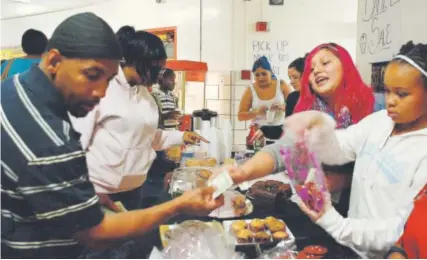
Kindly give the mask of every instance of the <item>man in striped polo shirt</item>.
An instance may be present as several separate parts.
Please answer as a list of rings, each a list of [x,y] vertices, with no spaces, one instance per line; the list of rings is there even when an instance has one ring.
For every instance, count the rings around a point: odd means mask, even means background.
[[[177,111],[178,107],[178,98],[174,95],[173,91],[175,87],[175,80],[176,76],[173,70],[166,68],[159,72],[159,88],[155,90],[152,94],[157,103],[159,107],[160,114],[159,123],[159,128],[166,130],[175,130],[179,125],[179,120],[181,116],[180,112]]]
[[[34,65],[30,70],[1,82],[1,105],[0,109],[1,123],[1,223],[1,257],[6,258],[73,258],[81,256],[83,247],[96,248],[108,247],[119,241],[143,235],[175,215],[182,213],[205,215],[223,203],[223,200],[212,200],[212,188],[200,189],[189,192],[174,200],[146,210],[132,211],[110,215],[103,214],[92,184],[88,181],[88,173],[84,152],[80,146],[78,134],[71,126],[68,113],[78,117],[84,116],[97,105],[105,94],[108,83],[117,73],[119,62],[122,57],[120,46],[112,30],[105,21],[91,13],[83,13],[69,17],[56,28],[48,43],[47,50],[38,66]]]

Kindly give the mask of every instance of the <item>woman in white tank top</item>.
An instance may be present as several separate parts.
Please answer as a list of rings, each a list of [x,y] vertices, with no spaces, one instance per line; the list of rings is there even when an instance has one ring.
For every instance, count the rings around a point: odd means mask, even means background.
[[[282,125],[285,117],[286,101],[287,95],[293,91],[292,87],[288,86],[283,80],[278,80],[272,72],[271,66],[266,57],[263,56],[254,62],[252,70],[255,77],[254,83],[247,88],[241,99],[238,116],[239,121],[249,121],[258,128],[262,127]],[[270,112],[274,112],[274,116],[271,116]],[[267,138],[269,138],[267,133]]]

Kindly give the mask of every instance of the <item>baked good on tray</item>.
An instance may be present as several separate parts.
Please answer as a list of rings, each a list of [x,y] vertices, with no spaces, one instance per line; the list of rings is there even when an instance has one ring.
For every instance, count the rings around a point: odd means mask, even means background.
[[[285,223],[279,220],[275,220],[277,221],[269,221],[271,222],[267,224],[268,229],[272,232],[272,233],[280,231],[286,231],[286,227]]]
[[[231,225],[231,229],[234,234],[238,234],[238,232],[242,230],[247,228],[247,223],[243,220],[238,220],[234,221]]]
[[[263,231],[265,228],[265,224],[264,220],[258,219],[254,219],[250,222],[250,226],[249,224],[251,230],[255,232]]]
[[[240,243],[251,243],[253,238],[253,233],[249,230],[247,229],[243,229],[239,231],[238,232],[236,235],[237,241]]]
[[[263,243],[271,241],[271,235],[268,233],[264,231],[260,231],[262,232],[256,232],[254,235],[254,240],[259,243]]]
[[[292,190],[290,185],[279,181],[271,180],[265,181],[258,181],[253,184],[249,189],[247,193],[247,196],[253,199],[254,205],[256,207],[270,208],[274,208],[275,203],[277,196],[283,197],[287,199],[292,196]]]
[[[273,233],[273,237],[274,241],[281,242],[279,241],[285,240],[289,238],[289,234],[284,231],[280,231]]]

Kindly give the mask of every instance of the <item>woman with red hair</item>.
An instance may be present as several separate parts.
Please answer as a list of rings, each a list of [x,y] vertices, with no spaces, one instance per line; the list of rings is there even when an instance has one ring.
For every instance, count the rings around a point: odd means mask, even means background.
[[[342,47],[334,43],[320,44],[313,50],[309,54],[306,58],[305,68],[302,77],[302,85],[300,98],[295,108],[295,112],[299,112],[309,110],[315,110],[325,112],[331,115],[337,122],[337,128],[345,128],[352,124],[356,123],[374,111],[374,97],[372,89],[364,83],[348,52]]]

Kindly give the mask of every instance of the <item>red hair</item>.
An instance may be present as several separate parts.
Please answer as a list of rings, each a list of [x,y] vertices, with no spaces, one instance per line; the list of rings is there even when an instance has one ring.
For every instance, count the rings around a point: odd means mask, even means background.
[[[322,44],[313,49],[306,58],[305,66],[301,81],[300,98],[295,108],[295,112],[299,112],[308,110],[312,110],[318,96],[311,87],[309,81],[309,76],[311,73],[312,59],[315,54],[322,49],[327,49],[340,59],[343,69],[343,79],[341,85],[336,89],[333,99],[335,103],[334,106],[330,106],[334,112],[335,118],[344,106],[348,108],[351,118],[353,124],[358,122],[365,117],[373,112],[374,108],[374,97],[372,89],[364,83],[349,53],[342,47],[333,43],[328,43],[326,44]]]

